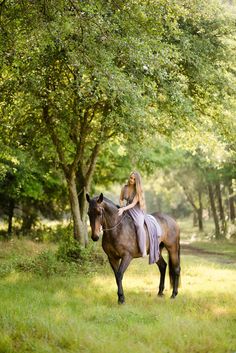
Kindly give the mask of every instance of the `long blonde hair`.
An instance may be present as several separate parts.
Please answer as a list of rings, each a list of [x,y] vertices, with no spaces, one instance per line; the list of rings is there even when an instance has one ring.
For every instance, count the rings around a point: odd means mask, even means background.
[[[138,197],[139,202],[140,206],[141,209],[144,210],[146,209],[145,198],[142,185],[141,175],[136,171],[132,171],[134,172],[131,172],[130,176],[133,175],[135,176],[135,188],[136,194]]]

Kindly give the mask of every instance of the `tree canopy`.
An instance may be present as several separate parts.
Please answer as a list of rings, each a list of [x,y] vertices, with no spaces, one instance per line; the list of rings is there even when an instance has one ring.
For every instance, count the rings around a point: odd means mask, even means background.
[[[206,2],[202,0],[186,1],[176,0],[172,2],[164,0],[154,1],[109,1],[97,0],[89,2],[70,0],[6,1],[0,3],[1,43],[1,122],[0,131],[1,143],[20,153],[25,153],[25,160],[30,155],[53,170],[60,170],[67,185],[74,225],[74,236],[82,243],[86,243],[86,208],[85,193],[90,190],[92,178],[120,179],[119,171],[125,165],[151,165],[160,138],[165,137],[180,145],[196,146],[196,138],[200,141],[203,133],[207,137],[212,136],[224,146],[229,153],[235,152],[235,139],[229,126],[235,126],[232,116],[234,85],[234,69],[231,65],[232,53],[232,20],[215,1]],[[5,161],[2,165],[2,175],[6,178],[6,165]],[[140,163],[145,155],[145,164]],[[107,172],[111,166],[113,173]],[[151,142],[157,144],[153,149]]]

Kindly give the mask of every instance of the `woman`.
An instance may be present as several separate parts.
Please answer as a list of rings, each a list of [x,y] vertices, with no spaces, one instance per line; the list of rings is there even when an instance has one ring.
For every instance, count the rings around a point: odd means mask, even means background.
[[[118,212],[120,217],[124,211],[127,211],[134,221],[136,229],[139,248],[142,256],[147,256],[146,249],[146,234],[144,228],[144,220],[145,202],[140,173],[135,171],[130,174],[128,184],[124,185],[121,191],[120,198],[120,205],[121,207]],[[124,205],[126,200],[126,205]]]

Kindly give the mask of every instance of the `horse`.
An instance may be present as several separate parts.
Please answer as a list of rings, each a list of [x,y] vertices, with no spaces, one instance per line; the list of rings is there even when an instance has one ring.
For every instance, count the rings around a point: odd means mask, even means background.
[[[88,193],[85,195],[89,205],[88,212],[91,230],[91,237],[93,241],[98,241],[101,229],[103,230],[102,245],[104,252],[107,254],[109,262],[114,273],[118,289],[118,303],[121,304],[125,303],[125,298],[122,283],[123,276],[130,263],[133,258],[138,258],[142,256],[138,246],[135,227],[132,218],[125,211],[122,216],[118,216],[118,206],[108,199],[101,193],[100,196],[96,196],[91,199]],[[169,275],[171,286],[173,289],[171,296],[172,300],[177,296],[180,274],[180,230],[175,220],[167,215],[153,212],[152,216],[154,216],[161,227],[162,231],[159,241],[159,248],[160,254],[157,263],[160,273],[160,279],[158,296],[162,297],[163,295],[167,263],[162,256],[162,251],[164,247],[167,249],[168,255]],[[149,254],[149,238],[147,235],[147,254]]]

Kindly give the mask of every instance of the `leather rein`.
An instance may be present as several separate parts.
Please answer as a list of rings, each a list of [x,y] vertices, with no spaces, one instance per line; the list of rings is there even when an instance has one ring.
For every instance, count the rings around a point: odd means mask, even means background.
[[[116,229],[122,222],[126,216],[126,213],[124,213],[121,218],[119,222],[114,226],[110,228],[103,228],[102,224],[101,224],[103,232],[104,231],[108,231]],[[103,213],[104,209],[102,207],[101,211],[102,213],[101,218],[104,219],[104,215]]]

